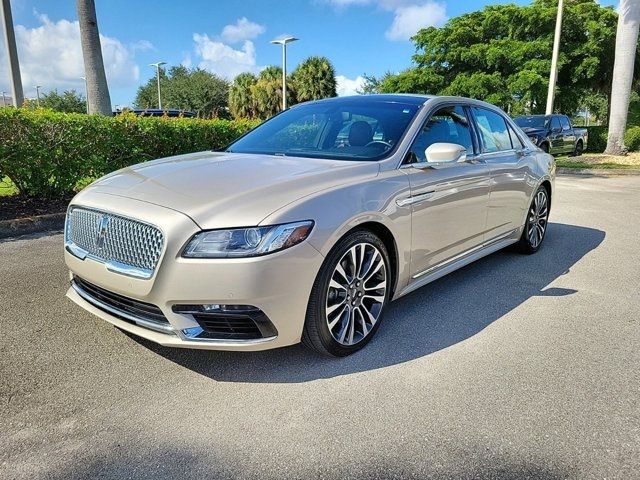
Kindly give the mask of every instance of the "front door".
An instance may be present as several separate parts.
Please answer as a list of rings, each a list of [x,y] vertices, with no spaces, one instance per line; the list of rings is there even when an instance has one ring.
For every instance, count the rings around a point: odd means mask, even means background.
[[[411,275],[416,278],[482,244],[488,203],[490,178],[487,166],[481,161],[476,159],[477,153],[470,122],[465,108],[460,105],[451,105],[439,109],[428,119],[413,143],[407,157],[406,163],[426,162],[425,150],[432,144],[439,142],[459,144],[467,149],[467,160],[463,162],[437,165],[429,169],[405,168],[410,180],[411,195],[408,200],[412,209],[412,244]]]

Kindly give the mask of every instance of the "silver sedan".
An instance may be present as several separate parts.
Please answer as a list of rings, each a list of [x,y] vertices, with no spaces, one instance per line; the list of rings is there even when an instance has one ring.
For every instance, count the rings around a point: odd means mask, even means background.
[[[513,244],[524,253],[535,253],[544,241],[553,194],[555,160],[534,146],[523,132],[498,107],[465,98],[406,95],[371,95],[330,99],[298,105],[270,119],[222,151],[194,153],[140,164],[107,175],[76,195],[69,208],[65,230],[65,259],[71,272],[68,296],[77,304],[119,328],[167,346],[227,350],[259,350],[294,344],[301,341],[322,354],[342,356],[355,352],[370,341],[381,324],[388,303],[479,258]]]

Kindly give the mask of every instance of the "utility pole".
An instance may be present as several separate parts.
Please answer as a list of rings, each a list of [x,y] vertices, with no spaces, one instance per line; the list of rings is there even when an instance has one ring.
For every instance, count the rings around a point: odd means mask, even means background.
[[[558,66],[557,68],[560,44],[561,31],[564,0],[559,0],[553,47],[552,59],[546,109],[546,114],[549,115],[553,113],[555,90],[557,79],[557,74]]]
[[[19,66],[11,9],[10,0],[1,0],[1,9],[4,31],[4,37],[7,50],[11,80],[11,88],[13,104],[16,108],[22,106],[24,99],[23,90]]]
[[[4,91],[2,91],[3,106],[5,107],[7,106],[6,99],[6,92]]]
[[[37,85],[35,86],[36,90],[37,106],[39,109],[40,105],[40,88],[42,88],[42,86],[41,85]]]
[[[86,109],[86,113],[89,114],[89,97],[88,99],[89,92],[86,77],[82,76],[83,77],[78,77],[83,80],[85,89],[85,97]]]

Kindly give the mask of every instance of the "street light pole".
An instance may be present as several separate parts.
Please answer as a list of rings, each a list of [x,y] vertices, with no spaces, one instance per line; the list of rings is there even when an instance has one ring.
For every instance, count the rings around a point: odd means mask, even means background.
[[[4,37],[7,50],[11,83],[11,88],[13,105],[17,108],[22,106],[24,99],[23,89],[20,72],[12,17],[10,0],[0,0],[0,12],[4,29]]]
[[[158,106],[159,110],[162,110],[161,94],[160,79],[160,68],[161,66],[166,64],[166,62],[162,61],[150,64],[150,66],[152,66],[156,68],[157,83],[158,101]]]
[[[549,115],[553,113],[554,100],[558,69],[557,65],[559,53],[563,10],[563,0],[559,0],[555,31],[551,67],[547,100],[546,109],[546,114]]]
[[[39,109],[40,105],[40,91],[41,85],[36,85],[35,88],[36,88],[37,102],[37,106]]]
[[[282,109],[286,111],[287,105],[286,95],[287,91],[286,85],[287,69],[287,59],[286,52],[287,44],[296,41],[300,39],[290,36],[284,36],[274,39],[270,43],[274,44],[278,44],[282,45],[282,83],[283,87],[282,94]]]
[[[89,93],[88,88],[86,77],[82,76],[83,77],[78,77],[83,80],[85,89],[85,97],[86,109],[86,113],[89,114],[89,101],[88,97]]]
[[[3,107],[6,107],[6,92],[4,91],[2,91]]]

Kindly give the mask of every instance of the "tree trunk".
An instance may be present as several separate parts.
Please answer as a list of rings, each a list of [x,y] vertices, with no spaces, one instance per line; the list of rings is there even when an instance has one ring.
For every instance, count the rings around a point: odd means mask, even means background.
[[[640,0],[620,0],[619,15],[616,38],[615,61],[614,65],[609,122],[608,141],[605,153],[616,155],[625,154],[624,136],[626,128],[631,89],[633,80],[635,58],[636,54],[640,21]]]
[[[85,74],[87,87],[87,96],[88,110],[90,114],[112,115],[111,103],[102,56],[101,45],[98,27],[94,0],[76,0],[85,70]]]

